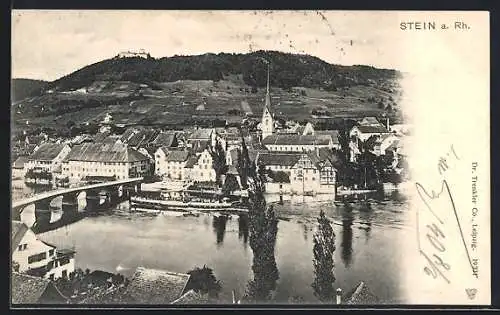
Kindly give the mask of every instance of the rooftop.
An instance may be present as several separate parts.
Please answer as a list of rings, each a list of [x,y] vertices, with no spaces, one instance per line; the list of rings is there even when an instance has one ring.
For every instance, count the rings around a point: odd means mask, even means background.
[[[175,132],[162,132],[158,134],[152,143],[156,145],[159,145],[169,147],[173,146],[175,142],[176,136]]]
[[[332,137],[332,140],[333,144],[339,144],[339,131],[337,130],[318,130],[320,131],[315,131],[315,134],[318,135],[328,135]]]
[[[361,120],[360,124],[363,125],[380,125],[380,122],[374,117],[365,117]]]
[[[189,157],[186,163],[185,168],[193,168],[194,165],[197,164],[198,161],[200,156],[198,155],[194,155],[190,157]]]
[[[184,150],[172,150],[174,151],[170,151],[166,159],[169,162],[183,162],[187,160],[189,156],[189,152]]]
[[[178,299],[172,302],[171,304],[204,304],[208,303],[208,297],[209,296],[198,293],[197,294],[194,290],[190,290],[187,292]]]
[[[171,272],[163,270],[151,269],[142,267],[138,267],[125,291],[125,296],[129,299],[130,303],[145,304],[169,304],[181,297],[189,280],[190,276],[187,274]]]
[[[22,169],[24,168],[24,164],[27,162],[28,158],[29,157],[23,156],[19,156],[14,162],[12,166],[15,169]]]
[[[12,272],[12,280],[11,294],[12,304],[34,304],[43,303],[42,298],[51,284],[50,280],[38,277],[36,277],[16,272]],[[59,298],[62,299],[62,296]]]
[[[56,158],[67,145],[66,144],[50,143],[45,143],[40,145],[38,149],[29,156],[30,161],[31,160],[36,160],[51,161]]]
[[[26,224],[20,221],[12,221],[11,238],[11,248],[13,249],[17,248],[20,242],[29,228]]]
[[[357,127],[361,133],[390,133],[386,128],[381,125],[377,126],[359,125],[361,126],[357,126]]]
[[[329,135],[306,135],[284,134],[276,134],[272,135],[269,135],[261,142],[265,145],[328,145],[333,138]]]
[[[354,290],[346,295],[346,300],[345,304],[377,304],[379,303],[379,299],[370,291],[366,284],[362,281],[354,288]]]
[[[257,159],[258,163],[267,166],[272,165],[276,165],[287,166],[291,167],[297,163],[301,156],[301,154],[299,153],[259,153]]]
[[[119,143],[107,144],[109,143],[85,143],[73,147],[71,151],[65,159],[67,161],[82,161],[105,162],[135,162],[148,160],[148,157],[134,149],[130,148],[126,145]]]
[[[189,140],[207,140],[211,139],[211,134],[212,136],[213,129],[207,128],[201,128],[194,130],[188,137]]]

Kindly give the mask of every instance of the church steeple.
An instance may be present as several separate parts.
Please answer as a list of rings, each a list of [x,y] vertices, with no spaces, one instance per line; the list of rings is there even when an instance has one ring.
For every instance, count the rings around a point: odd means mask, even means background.
[[[267,72],[267,86],[266,91],[265,104],[263,112],[261,125],[262,135],[262,139],[264,139],[268,136],[273,134],[275,130],[274,129],[274,122],[272,113],[271,108],[270,85],[270,80],[269,63],[267,63],[268,67]]]
[[[269,111],[271,106],[270,87],[270,67],[268,62],[267,67],[267,84],[265,102],[265,107],[268,108]]]

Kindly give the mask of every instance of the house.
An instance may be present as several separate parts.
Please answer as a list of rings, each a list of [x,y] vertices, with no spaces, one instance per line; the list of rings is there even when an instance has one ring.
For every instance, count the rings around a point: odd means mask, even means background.
[[[359,125],[366,126],[384,126],[374,117],[364,117],[359,123]]]
[[[183,180],[185,178],[184,169],[188,160],[191,155],[189,151],[185,150],[174,150],[170,151],[166,157],[166,169],[167,167],[166,173],[160,173],[160,175],[169,177],[171,179]]]
[[[152,142],[152,145],[156,147],[165,147],[169,148],[176,147],[178,146],[177,132],[160,132]]]
[[[215,169],[214,171],[213,166],[213,160],[211,155],[207,146],[200,152],[195,152],[196,157],[197,155],[196,164],[195,162],[192,169],[192,173],[189,179],[200,182],[204,182],[215,181],[216,177]]]
[[[331,162],[327,159],[319,155],[319,150],[314,150],[316,151],[301,154],[300,158],[292,168],[290,179],[291,189],[291,193],[300,195],[311,194],[331,194],[335,195],[336,175],[336,171]]]
[[[369,138],[373,136],[381,136],[386,135],[391,133],[388,129],[383,126],[379,124],[378,126],[376,125],[364,125],[354,126],[350,131],[349,135],[351,138],[354,137],[360,139],[361,141],[365,141]]]
[[[198,128],[193,131],[188,135],[186,140],[189,147],[192,147],[194,142],[201,141],[208,141],[212,142],[215,140],[215,136],[214,129],[212,128]]]
[[[167,174],[167,163],[166,158],[169,153],[169,148],[164,146],[162,146],[156,150],[154,155],[155,165],[155,172],[154,170],[155,175],[161,176],[165,174]]]
[[[186,288],[190,279],[190,275],[188,274],[178,273],[162,270],[138,267],[131,279],[123,294],[123,300],[131,304],[147,304],[156,305],[169,304],[181,298],[186,292]]]
[[[28,156],[27,160],[24,165],[24,171],[27,172],[28,170],[43,171],[47,172],[52,173],[60,166],[71,150],[70,146],[67,144],[45,143],[40,145],[38,149]]]
[[[284,134],[273,134],[263,139],[262,143],[269,151],[276,152],[298,152],[311,151],[321,147],[334,148],[334,142],[331,135],[306,135]]]
[[[69,276],[75,269],[74,254],[76,253],[72,250],[58,249],[55,246],[38,239],[34,232],[25,224],[19,221],[13,221],[12,224],[11,238],[12,262],[16,264],[17,272],[28,273],[41,277],[53,279]]]
[[[66,303],[67,300],[60,292],[50,280],[16,272],[12,272],[11,277],[11,302],[13,305],[32,304],[55,304]]]
[[[12,178],[24,178],[25,174],[26,174],[25,167],[25,163],[27,162],[28,158],[25,156],[20,156],[13,162],[12,167]]]
[[[337,130],[320,130],[322,131],[317,130],[319,131],[314,131],[314,135],[323,136],[330,136],[332,140],[332,144],[331,148],[334,149],[340,150],[341,148],[341,146],[339,140],[339,131]]]
[[[278,171],[282,171],[286,173],[290,176],[291,175],[292,167],[298,162],[301,157],[301,153],[278,153],[271,152],[267,153],[258,153],[256,160],[257,165],[262,165],[266,169],[271,170],[275,172]]]
[[[143,154],[125,144],[117,143],[112,144],[100,143],[87,143],[74,146],[66,157],[63,164],[62,171],[63,175],[68,177],[72,181],[79,181],[89,176],[104,176],[113,179],[123,179],[139,177],[148,175],[150,171],[149,158]]]

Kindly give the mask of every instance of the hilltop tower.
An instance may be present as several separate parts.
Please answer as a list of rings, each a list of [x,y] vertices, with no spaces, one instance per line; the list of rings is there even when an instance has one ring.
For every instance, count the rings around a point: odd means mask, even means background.
[[[273,134],[275,130],[274,127],[274,120],[271,109],[270,85],[269,63],[268,62],[267,77],[267,87],[266,91],[265,104],[262,117],[261,125],[262,135],[262,139],[264,139],[268,136]]]

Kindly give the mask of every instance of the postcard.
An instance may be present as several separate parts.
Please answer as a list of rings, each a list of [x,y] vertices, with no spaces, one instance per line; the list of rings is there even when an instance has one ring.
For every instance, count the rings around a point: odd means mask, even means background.
[[[169,308],[179,305],[325,305],[348,305],[354,308],[383,305],[487,305],[491,304],[490,227],[489,12],[473,11],[307,11],[12,10],[11,169],[11,303],[13,308],[46,305],[110,306],[154,305]]]

